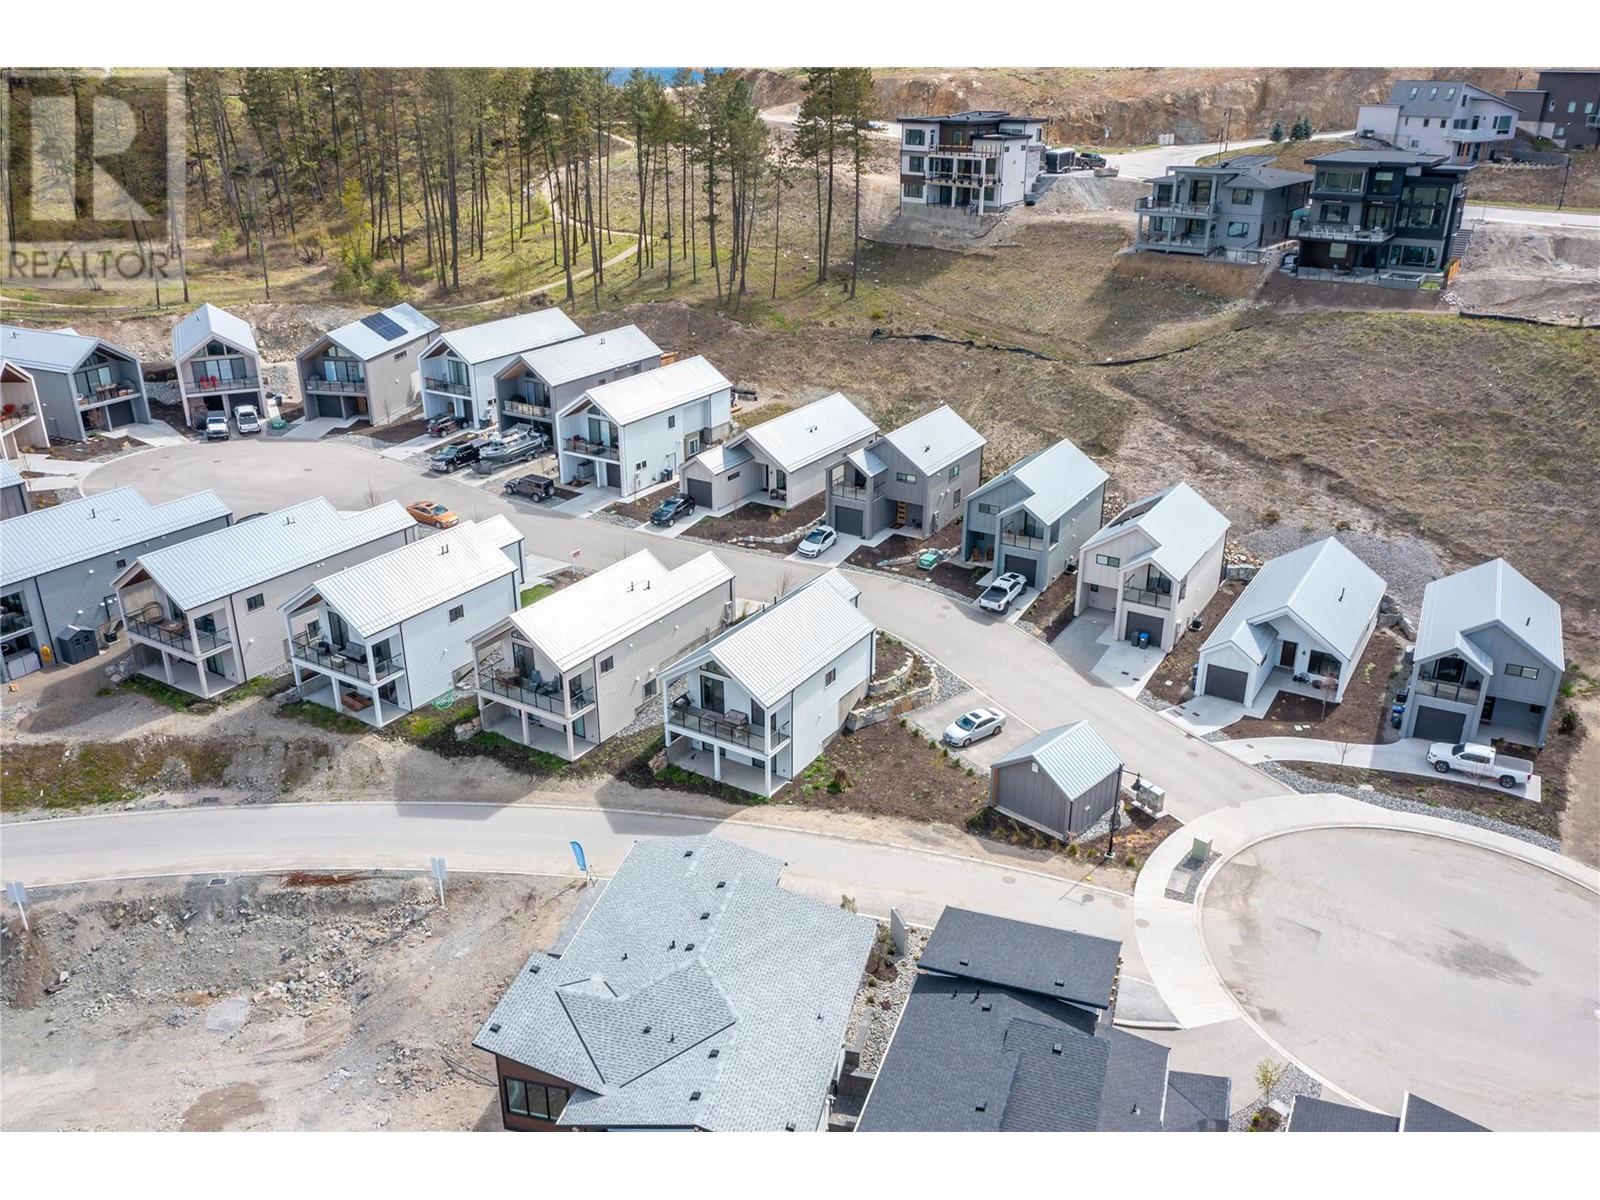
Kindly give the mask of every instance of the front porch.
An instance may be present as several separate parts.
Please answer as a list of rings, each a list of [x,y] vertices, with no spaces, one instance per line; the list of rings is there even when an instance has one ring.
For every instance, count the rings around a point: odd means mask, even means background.
[[[789,780],[771,769],[771,759],[766,770],[730,760],[721,746],[714,742],[708,743],[706,749],[697,749],[691,736],[680,733],[674,738],[674,729],[669,726],[666,735],[669,740],[666,751],[669,764],[749,793],[769,798]]]
[[[480,690],[478,696],[480,723],[484,731],[497,734],[521,745],[570,761],[576,761],[597,747],[598,743],[578,734],[551,714],[533,712],[487,694]]]
[[[202,699],[210,699],[230,690],[240,683],[207,667],[202,663],[191,662],[151,646],[141,646],[137,656],[140,660],[136,667],[136,673]]]
[[[303,700],[326,707],[375,729],[382,728],[408,711],[399,702],[383,700],[374,690],[360,687],[354,683],[310,668],[303,668],[297,661],[295,669],[299,693]]]

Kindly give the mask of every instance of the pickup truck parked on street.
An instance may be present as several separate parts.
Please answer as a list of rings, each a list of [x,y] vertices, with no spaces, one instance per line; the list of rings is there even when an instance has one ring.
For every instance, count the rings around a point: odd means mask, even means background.
[[[1526,784],[1533,775],[1533,762],[1526,760],[1498,754],[1491,746],[1467,743],[1433,743],[1427,753],[1427,761],[1441,774],[1453,771],[1495,779],[1504,789]]]

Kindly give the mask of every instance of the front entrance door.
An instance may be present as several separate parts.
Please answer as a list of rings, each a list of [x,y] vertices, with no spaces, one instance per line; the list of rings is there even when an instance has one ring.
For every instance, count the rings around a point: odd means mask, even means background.
[[[708,677],[701,676],[701,707],[712,712],[720,713],[724,711],[724,685],[722,680]]]
[[[1295,663],[1298,648],[1296,643],[1290,642],[1283,642],[1279,665],[1284,668],[1293,670]]]

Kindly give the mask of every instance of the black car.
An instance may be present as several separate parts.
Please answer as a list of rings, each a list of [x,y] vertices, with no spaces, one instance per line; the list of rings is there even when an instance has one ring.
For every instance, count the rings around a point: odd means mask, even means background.
[[[458,420],[453,414],[444,414],[433,418],[428,422],[427,431],[430,436],[440,437],[455,431],[461,426]]]
[[[480,446],[475,442],[463,442],[445,446],[430,459],[430,470],[439,473],[449,473],[476,461],[480,453]]]
[[[551,497],[555,491],[555,481],[549,477],[535,473],[530,473],[506,481],[503,486],[506,495],[521,496],[536,500],[542,500]]]
[[[1078,154],[1078,164],[1092,169],[1106,166],[1106,159],[1098,153],[1088,152]]]
[[[671,497],[664,501],[651,513],[650,522],[655,525],[670,526],[681,516],[694,512],[697,506],[696,501],[686,494],[679,494]]]

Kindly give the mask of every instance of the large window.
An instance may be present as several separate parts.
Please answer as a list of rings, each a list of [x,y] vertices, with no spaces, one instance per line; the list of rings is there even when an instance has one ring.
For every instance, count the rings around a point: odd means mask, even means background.
[[[1502,115],[1495,118],[1494,126],[1495,132],[1507,132],[1511,130],[1513,118],[1511,115]]]
[[[1248,236],[1250,230],[1250,226],[1248,222],[1240,221],[1230,221],[1227,226],[1227,236],[1232,237],[1243,237]]]
[[[1409,188],[1403,195],[1398,225],[1410,229],[1438,229],[1444,226],[1452,189],[1448,186],[1417,185]]]
[[[1539,669],[1535,667],[1513,664],[1508,664],[1504,671],[1508,676],[1512,676],[1529,679],[1537,679],[1539,675]]]
[[[1247,188],[1235,188],[1231,190],[1231,202],[1237,206],[1248,206],[1252,203],[1253,191]]]
[[[520,1116],[552,1121],[559,1118],[570,1095],[569,1089],[507,1077],[503,1080],[505,1107],[509,1113]]]
[[[1438,259],[1436,249],[1429,246],[1404,245],[1397,248],[1399,252],[1398,261],[1401,266],[1432,267],[1437,266]]]
[[[1320,218],[1321,222],[1331,224],[1344,224],[1349,223],[1350,205],[1341,203],[1323,203],[1321,207],[1321,213]]]
[[[1095,560],[1097,564],[1110,567],[1120,567],[1120,557],[1104,554],[1097,554]]]
[[[1316,191],[1357,194],[1362,193],[1365,173],[1360,170],[1345,170],[1328,168],[1317,170],[1314,187]]]
[[[918,477],[914,473],[900,472],[896,472],[895,478],[897,482],[909,484],[914,484],[918,482]]]
[[[1379,169],[1374,170],[1367,190],[1373,193],[1391,195],[1396,194],[1399,190],[1404,178],[1400,172],[1394,169]]]
[[[910,155],[908,161],[908,172],[915,174],[919,174],[924,172],[924,157],[920,155]]]
[[[909,128],[905,130],[905,144],[909,146],[923,146],[926,142],[926,134],[924,130]]]
[[[1196,179],[1191,182],[1190,195],[1191,202],[1198,204],[1209,204],[1212,197],[1212,181],[1208,179]]]
[[[912,182],[905,182],[902,186],[902,194],[904,198],[921,199],[923,196],[923,184]]]

